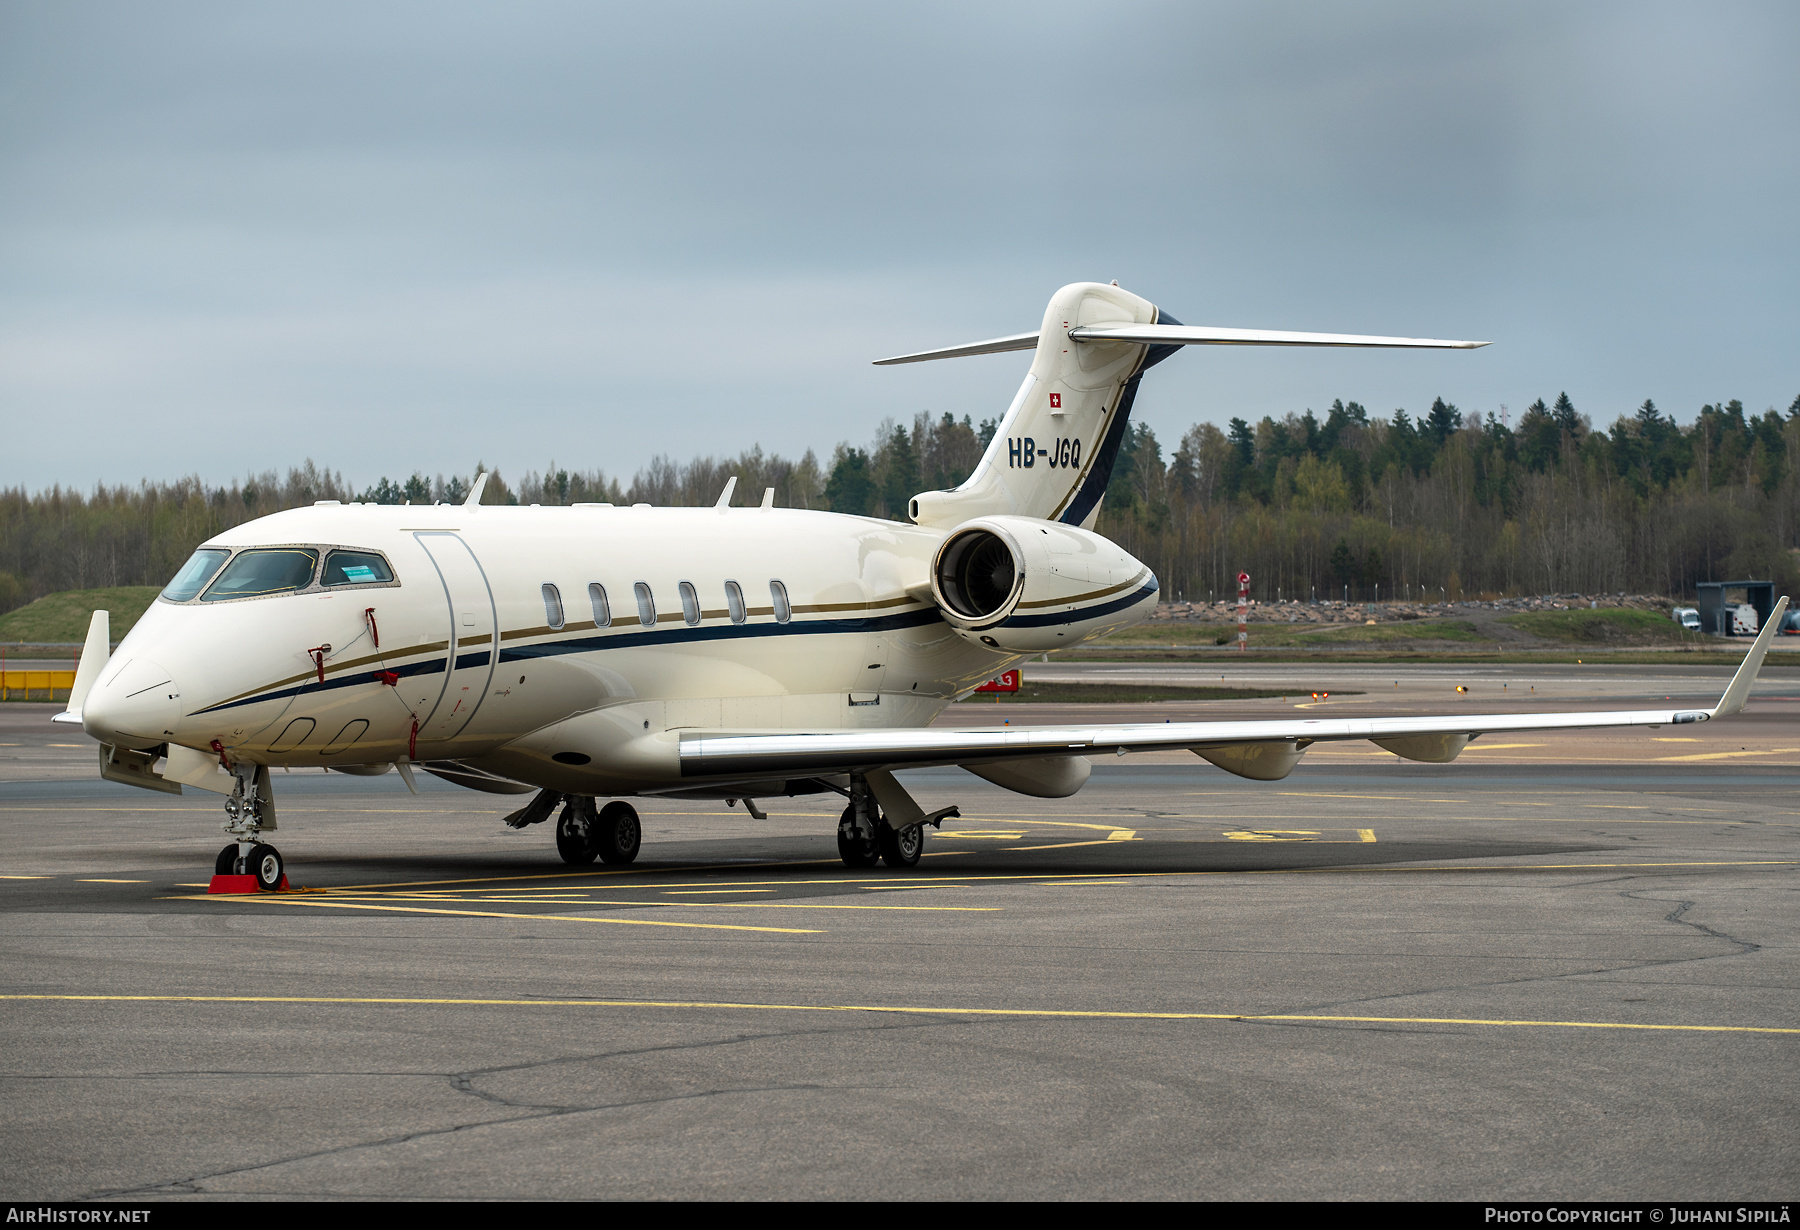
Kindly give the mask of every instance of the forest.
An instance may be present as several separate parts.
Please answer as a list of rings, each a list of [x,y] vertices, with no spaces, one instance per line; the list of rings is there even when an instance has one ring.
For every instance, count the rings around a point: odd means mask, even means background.
[[[1772,579],[1784,593],[1800,585],[1800,403],[1752,415],[1736,400],[1702,406],[1691,423],[1680,424],[1650,401],[1601,430],[1563,396],[1530,405],[1514,424],[1491,414],[1466,415],[1440,397],[1420,414],[1372,415],[1356,402],[1335,401],[1326,412],[1194,425],[1169,450],[1146,425],[1131,424],[1116,456],[1097,528],[1154,568],[1169,599],[1225,597],[1246,570],[1256,597],[1445,598],[1551,593],[1652,593],[1684,598],[1701,579]],[[461,501],[477,474],[385,476],[361,491],[310,459],[282,475],[272,470],[214,487],[196,477],[127,486],[0,491],[0,613],[57,590],[164,583],[197,545],[223,529],[273,512],[326,499],[394,504]],[[921,413],[908,425],[885,420],[865,446],[838,443],[825,463],[810,449],[796,461],[754,448],[734,458],[656,459],[628,479],[553,463],[512,480],[492,473],[482,502],[558,505],[589,501],[670,506],[711,504],[732,475],[739,477],[736,502],[755,505],[772,486],[777,505],[897,518],[917,491],[953,487],[972,471],[997,424]]]

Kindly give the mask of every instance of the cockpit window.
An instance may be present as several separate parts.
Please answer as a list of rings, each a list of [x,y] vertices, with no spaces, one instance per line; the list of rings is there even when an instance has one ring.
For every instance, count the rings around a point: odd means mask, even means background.
[[[222,549],[202,549],[195,552],[161,593],[161,597],[173,602],[184,602],[193,599],[217,572],[229,556],[230,551]]]
[[[209,602],[295,591],[306,587],[311,581],[318,562],[318,552],[311,550],[290,548],[246,551],[237,555],[204,594],[201,601]]]
[[[355,585],[392,582],[394,578],[390,567],[383,557],[376,553],[338,550],[328,553],[322,578],[323,586]]]

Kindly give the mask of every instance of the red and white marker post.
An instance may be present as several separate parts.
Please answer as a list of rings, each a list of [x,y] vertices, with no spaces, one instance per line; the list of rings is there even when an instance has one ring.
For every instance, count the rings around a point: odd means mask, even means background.
[[[1237,649],[1241,652],[1247,652],[1247,611],[1249,600],[1249,584],[1250,578],[1248,572],[1240,572],[1237,579],[1239,586],[1237,610],[1238,617],[1237,638]]]

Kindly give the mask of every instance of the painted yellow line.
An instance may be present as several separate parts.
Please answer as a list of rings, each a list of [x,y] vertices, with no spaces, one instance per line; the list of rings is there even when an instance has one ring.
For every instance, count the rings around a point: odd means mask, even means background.
[[[1128,829],[1117,829],[1109,834],[1108,840],[1113,841],[1125,841],[1138,840],[1137,834],[1136,830]]]
[[[1757,750],[1746,749],[1734,752],[1714,752],[1652,758],[1653,762],[1683,762],[1784,754],[1800,752],[1800,747]]]
[[[769,888],[701,888],[699,889],[672,889],[662,890],[671,895],[696,894],[729,894],[768,893],[776,890]]]
[[[55,878],[50,876],[16,875],[0,875],[0,879],[11,880],[45,880]]]
[[[896,905],[820,904],[799,901],[755,902],[721,902],[705,901],[683,902],[597,900],[591,903],[600,906],[620,906],[680,908],[842,910],[928,912],[1000,912],[1001,907],[941,907]]]
[[[1467,799],[1417,798],[1406,796],[1378,796],[1372,795],[1290,791],[1271,792],[1280,797],[1303,797],[1355,799],[1385,801],[1402,801],[1422,803],[1467,803]]]
[[[1027,825],[1037,827],[1071,827],[1110,832],[1120,828],[1119,824],[1093,824],[1059,820],[1032,820],[1016,817],[993,819],[977,817],[961,817],[962,822],[967,822],[1012,825]]]
[[[1357,832],[1362,843],[1375,843],[1377,839],[1372,829],[1358,829]]]
[[[1028,846],[1011,846],[1006,849],[1022,851],[1058,849],[1109,843],[1110,839],[1104,839],[1052,844],[1048,845]]]
[[[990,840],[1019,840],[1024,838],[1025,834],[1021,832],[946,832],[938,835],[943,839]]]
[[[88,878],[79,880],[76,882],[91,883],[124,884],[133,884],[146,883],[147,881],[131,879],[117,879]]]
[[[1259,1014],[1255,1013],[998,1008],[880,1004],[799,1004],[693,1000],[497,999],[400,997],[250,996],[61,994],[0,994],[0,1001],[239,1004],[307,1004],[353,1006],[556,1007],[679,1009],[781,1012],[866,1013],[1030,1019],[1103,1020],[1199,1020],[1204,1021],[1414,1024],[1790,1035],[1800,1035],[1800,1027],[1670,1024],[1629,1022],[1495,1018],[1409,1017],[1335,1014]]]
[[[199,896],[182,899],[216,901],[255,901],[277,904],[406,913],[496,918],[529,921],[563,921],[606,924],[798,934],[820,933],[814,929],[805,929],[620,918],[609,916],[575,916],[470,910],[457,910],[333,900],[311,897],[305,898],[274,894],[261,894],[254,896],[243,895]]]

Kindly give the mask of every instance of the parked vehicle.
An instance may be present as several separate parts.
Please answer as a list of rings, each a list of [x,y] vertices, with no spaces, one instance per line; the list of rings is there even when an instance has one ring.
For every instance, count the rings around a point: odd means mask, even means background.
[[[1697,608],[1691,607],[1676,607],[1672,612],[1672,619],[1685,629],[1695,631],[1700,631],[1701,624]]]
[[[1755,635],[1759,630],[1759,621],[1757,612],[1754,606],[1744,603],[1729,609],[1732,635]]]
[[[1779,635],[1793,635],[1800,636],[1800,611],[1790,611],[1784,616],[1782,625],[1778,630]]]

